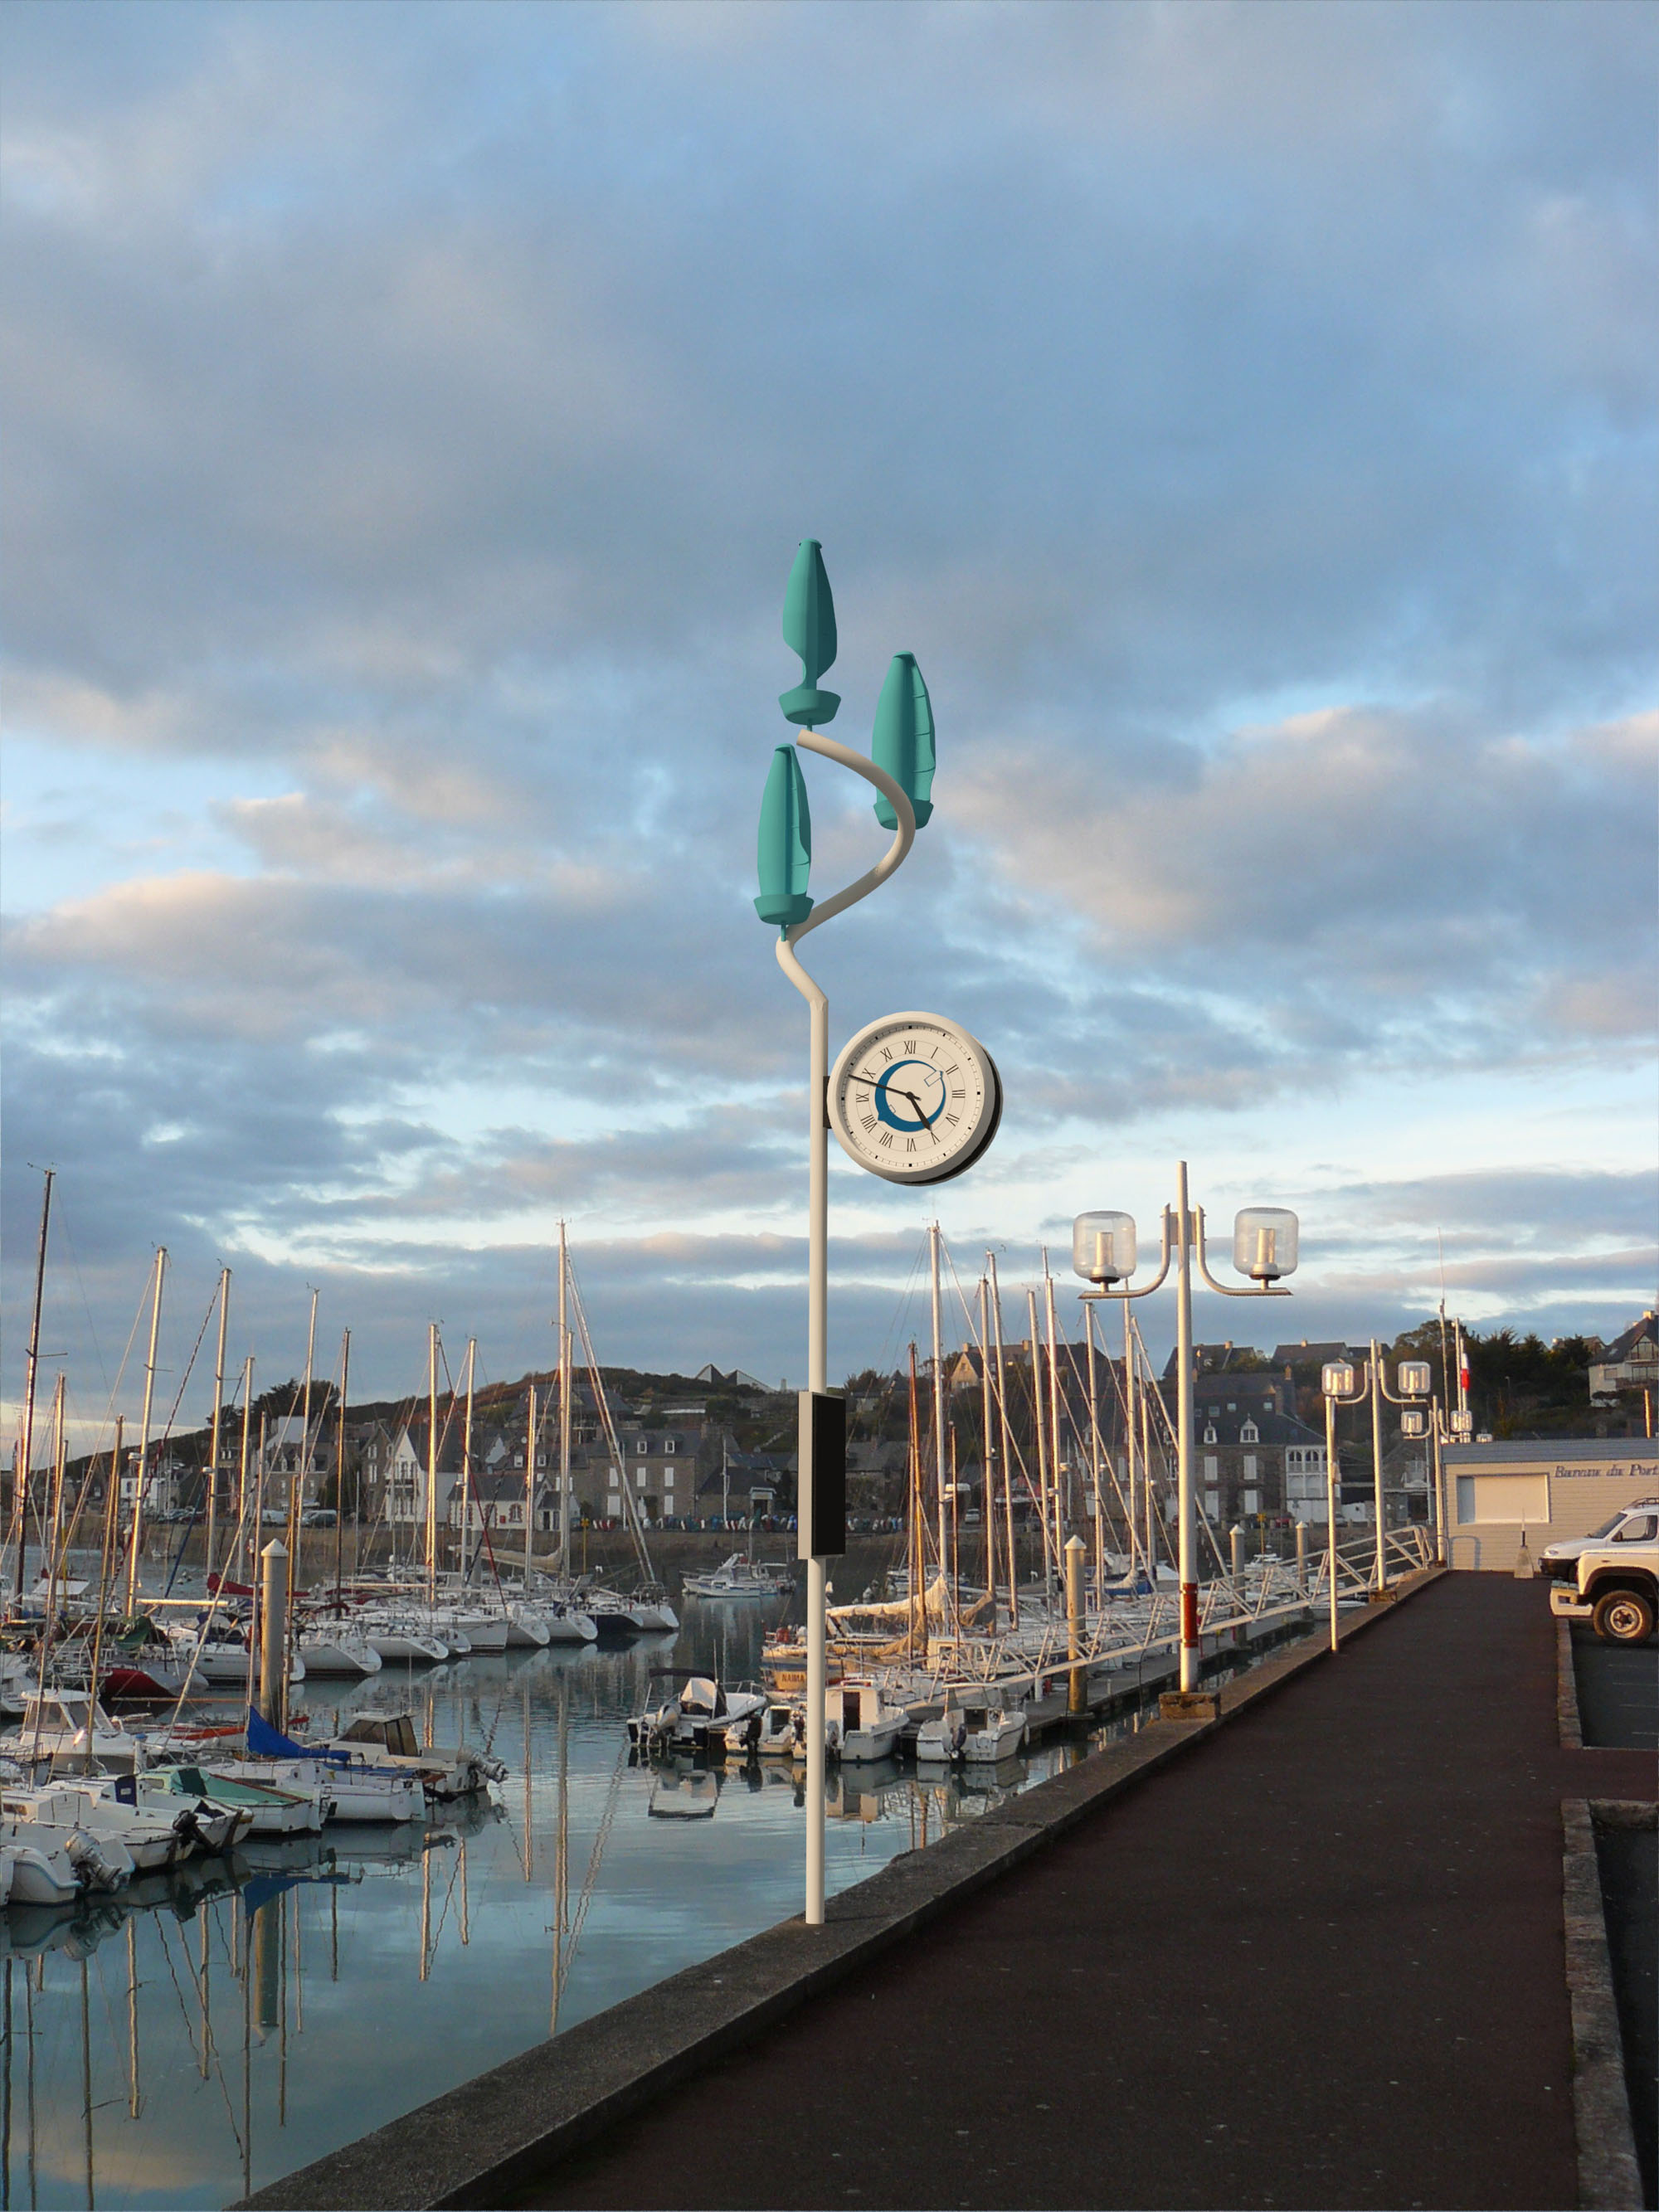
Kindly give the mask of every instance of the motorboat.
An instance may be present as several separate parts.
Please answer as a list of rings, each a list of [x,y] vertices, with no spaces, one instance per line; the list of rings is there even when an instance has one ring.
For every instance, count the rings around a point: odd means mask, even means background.
[[[0,1820],[0,1864],[3,1864],[6,1903],[9,1905],[61,1905],[73,1902],[82,1886],[64,1833],[43,1824]],[[119,1880],[112,1881],[109,1887],[121,1887]]]
[[[762,1717],[759,1735],[754,1735],[752,1720],[742,1740],[728,1744],[728,1754],[736,1751],[754,1757],[804,1761],[806,1754],[805,1708],[797,1702],[769,1702]]]
[[[36,1769],[44,1763],[52,1772],[85,1771],[91,1764],[105,1771],[132,1771],[144,1761],[142,1741],[118,1725],[86,1689],[54,1687],[28,1692],[19,1727],[0,1742],[0,1755]]]
[[[143,1777],[147,1802],[169,1791],[189,1800],[205,1800],[210,1806],[247,1814],[246,1835],[253,1837],[283,1837],[319,1833],[324,1825],[328,1801],[318,1784],[286,1789],[256,1783],[227,1772],[210,1773],[199,1765],[154,1765]]]
[[[941,1716],[922,1722],[917,1732],[915,1754],[919,1764],[995,1765],[1014,1755],[1026,1741],[1027,1725],[1023,1711],[985,1704],[948,1704]]]
[[[789,1594],[795,1587],[794,1578],[783,1565],[757,1564],[738,1553],[732,1553],[719,1568],[705,1574],[686,1574],[682,1580],[685,1595],[704,1599],[769,1599]]]
[[[729,1747],[738,1753],[746,1747],[751,1725],[757,1741],[770,1701],[765,1691],[745,1686],[728,1688],[711,1675],[684,1669],[651,1669],[651,1678],[678,1686],[660,1705],[628,1720],[629,1742],[641,1750],[661,1752],[675,1749],[696,1749],[720,1757]]]
[[[507,1770],[501,1761],[463,1745],[452,1748],[421,1746],[410,1715],[358,1714],[343,1735],[331,1740],[329,1749],[371,1757],[419,1776],[428,1796],[444,1801],[475,1795],[491,1780],[502,1780]]]
[[[825,1747],[833,1748],[844,1763],[872,1762],[892,1756],[910,1719],[907,1707],[888,1703],[878,1683],[868,1676],[844,1676],[841,1681],[826,1686]]]
[[[713,1817],[720,1795],[719,1776],[706,1770],[686,1770],[671,1763],[660,1769],[654,1776],[647,1809],[649,1817],[662,1819],[696,1820]]]
[[[382,1763],[374,1764],[302,1750],[299,1758],[252,1758],[206,1769],[210,1780],[216,1772],[296,1791],[310,1787],[320,1788],[327,1802],[327,1820],[344,1823],[398,1823],[425,1818],[426,1796],[419,1776]]]

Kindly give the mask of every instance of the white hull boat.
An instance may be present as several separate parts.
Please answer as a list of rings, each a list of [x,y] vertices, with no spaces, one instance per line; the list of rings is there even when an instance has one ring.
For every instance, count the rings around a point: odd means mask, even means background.
[[[993,1765],[1014,1756],[1025,1741],[1027,1729],[1023,1711],[978,1705],[951,1705],[940,1717],[922,1723],[915,1741],[918,1764]]]
[[[17,1905],[60,1905],[72,1902],[82,1887],[64,1839],[43,1828],[37,1837],[26,1832],[31,1825],[0,1821],[0,1859],[5,1863],[6,1902]]]
[[[419,1776],[388,1765],[338,1762],[320,1757],[240,1762],[224,1771],[285,1789],[319,1788],[328,1802],[327,1820],[345,1823],[400,1823],[425,1817],[426,1798]]]
[[[434,1664],[445,1662],[452,1656],[447,1644],[441,1638],[412,1624],[391,1621],[368,1621],[363,1626],[365,1639],[384,1663]]]
[[[867,1679],[847,1678],[826,1688],[826,1747],[835,1751],[844,1763],[874,1762],[893,1756],[910,1718],[907,1708],[887,1704],[878,1684]]]
[[[704,1574],[685,1574],[682,1587],[687,1596],[705,1599],[768,1599],[789,1594],[794,1589],[794,1579],[784,1568],[757,1565],[739,1553],[732,1553],[720,1568]]]
[[[586,1613],[574,1607],[557,1605],[543,1610],[542,1617],[548,1629],[550,1644],[570,1645],[590,1644],[597,1640],[598,1632],[595,1623]]]
[[[764,1691],[726,1687],[711,1676],[680,1670],[652,1670],[653,1679],[673,1680],[679,1687],[659,1705],[627,1721],[629,1742],[643,1751],[702,1750],[717,1757],[729,1749],[741,1755],[751,1737],[758,1743],[770,1702]]]
[[[380,1656],[356,1626],[334,1626],[301,1630],[296,1646],[309,1677],[324,1676],[365,1677],[380,1672],[382,1662]]]
[[[507,1648],[546,1648],[550,1641],[549,1625],[538,1609],[522,1602],[507,1606],[506,1616],[507,1626]]]

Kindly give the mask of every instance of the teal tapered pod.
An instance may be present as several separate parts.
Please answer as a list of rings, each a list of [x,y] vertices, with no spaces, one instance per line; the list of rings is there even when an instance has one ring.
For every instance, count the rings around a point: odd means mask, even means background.
[[[787,586],[781,629],[786,641],[802,659],[804,683],[779,697],[785,719],[801,726],[815,726],[832,720],[840,703],[840,696],[818,688],[818,678],[836,660],[837,637],[832,595],[817,539],[801,540]]]
[[[930,793],[936,764],[934,723],[929,693],[915,655],[907,652],[896,654],[890,664],[879,699],[875,719],[872,751],[873,759],[906,793],[911,801],[918,830],[927,822],[933,811]],[[874,810],[879,822],[889,830],[896,828],[896,815],[885,796],[878,797]]]
[[[806,891],[811,861],[811,824],[806,785],[793,746],[786,744],[775,749],[766,783],[759,823],[757,859],[761,893],[753,902],[763,921],[785,928],[806,918],[815,902]]]

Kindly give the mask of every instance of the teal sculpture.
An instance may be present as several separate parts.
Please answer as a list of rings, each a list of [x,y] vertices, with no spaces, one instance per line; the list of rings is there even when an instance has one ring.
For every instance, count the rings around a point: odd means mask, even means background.
[[[758,831],[757,858],[761,892],[753,903],[763,921],[785,929],[805,920],[815,903],[806,890],[811,861],[811,822],[805,781],[793,746],[786,744],[775,749],[764,791]]]
[[[814,727],[832,720],[841,703],[839,695],[818,688],[818,677],[835,662],[838,646],[832,595],[822,556],[820,540],[802,540],[787,585],[782,621],[782,636],[803,663],[804,683],[779,696],[785,719],[801,726]]]
[[[928,821],[932,811],[930,793],[936,764],[933,710],[926,683],[914,654],[902,651],[892,659],[878,704],[872,748],[872,758],[910,798],[918,830]],[[878,796],[873,810],[879,823],[890,830],[897,828],[896,811],[885,796]]]

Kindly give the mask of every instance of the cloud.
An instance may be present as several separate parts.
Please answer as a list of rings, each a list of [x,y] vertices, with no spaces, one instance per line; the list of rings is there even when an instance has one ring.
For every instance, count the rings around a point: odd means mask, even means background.
[[[826,541],[841,613],[841,734],[863,741],[890,653],[920,654],[940,719],[939,814],[893,890],[811,942],[842,1033],[887,1003],[949,1006],[997,1051],[1010,1112],[970,1203],[1012,1240],[1102,1154],[1163,1153],[1271,1104],[1286,1188],[1331,1158],[1378,1081],[1487,1085],[1492,1124],[1521,1115],[1540,1181],[1516,1185],[1520,1251],[1548,1258],[1549,1175],[1599,1151],[1549,1135],[1586,1075],[1622,1083],[1650,1036],[1653,941],[1654,18],[1611,0],[1597,9],[190,9],[7,10],[4,188],[8,722],[37,765],[8,788],[8,1313],[17,1311],[34,1158],[57,1157],[95,1221],[105,1334],[151,1239],[238,1252],[273,1301],[306,1266],[405,1298],[386,1346],[446,1279],[467,1291],[567,1210],[606,1251],[665,1223],[708,1247],[673,1291],[617,1274],[617,1332],[748,1330],[721,1358],[777,1366],[798,1316],[781,1291],[719,1270],[795,1218],[803,1017],[751,915],[754,810],[792,662],[777,634],[781,579],[804,530]],[[811,764],[819,895],[880,849],[866,801]],[[1547,1295],[1494,1250],[1484,1297]],[[849,1215],[891,1226],[902,1200],[837,1188]]]

